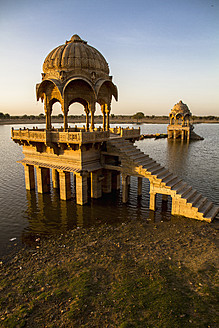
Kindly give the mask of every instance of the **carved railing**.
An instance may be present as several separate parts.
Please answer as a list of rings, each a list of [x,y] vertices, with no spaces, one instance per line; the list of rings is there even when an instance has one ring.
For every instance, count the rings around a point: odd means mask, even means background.
[[[78,144],[93,142],[100,142],[104,141],[108,139],[110,135],[110,131],[100,131],[86,132],[82,131],[74,132],[54,130],[49,131],[45,130],[41,130],[33,129],[35,130],[24,129],[16,130],[12,129],[11,136],[13,140],[25,140],[29,142],[58,143],[80,143]]]
[[[33,140],[37,142],[45,142],[46,140],[46,131],[44,130],[35,130],[23,129],[16,130],[12,129],[11,133],[12,139],[29,140]]]
[[[178,129],[184,130],[188,130],[192,128],[193,126],[192,124],[188,125],[176,124],[169,124],[168,127],[168,129],[175,130],[180,130]]]
[[[110,132],[115,134],[119,134],[122,137],[139,137],[140,135],[140,128],[136,129],[132,128],[131,129],[128,127],[126,128],[117,127],[113,128],[110,128]]]

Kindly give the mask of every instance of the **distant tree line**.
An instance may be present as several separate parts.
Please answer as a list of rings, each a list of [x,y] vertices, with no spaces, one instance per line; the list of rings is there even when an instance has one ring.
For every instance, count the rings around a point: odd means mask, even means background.
[[[0,119],[10,119],[11,115],[10,117],[10,114],[7,113],[5,114],[1,112],[0,113]]]
[[[199,120],[214,120],[219,118],[218,116],[211,116],[213,115],[207,116],[197,116],[193,115],[192,118],[194,120],[198,119]]]
[[[154,119],[158,118],[165,119],[169,119],[169,116],[165,115],[160,116],[156,115],[146,115],[142,112],[138,112],[133,115],[119,115],[111,114],[111,118],[119,119],[128,118],[135,119],[140,121],[143,119]],[[7,113],[0,112],[0,120],[4,120],[4,119],[8,120],[11,119],[36,120],[34,119],[39,120],[45,119],[45,114],[41,113],[38,115],[28,115],[26,114],[18,116],[19,115],[11,115]],[[218,120],[219,118],[218,116],[211,116],[213,115],[205,116],[199,116],[193,115],[192,118],[194,120]],[[68,115],[68,117],[72,119],[76,118],[85,117],[85,116],[84,112],[80,115]],[[54,119],[63,119],[63,114],[61,113],[57,115],[52,115],[53,120]],[[95,117],[103,118],[102,117],[102,115],[95,115]]]

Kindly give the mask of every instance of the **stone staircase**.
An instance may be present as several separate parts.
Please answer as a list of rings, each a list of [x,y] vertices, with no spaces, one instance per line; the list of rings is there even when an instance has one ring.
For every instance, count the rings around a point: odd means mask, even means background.
[[[157,193],[161,193],[171,195],[172,199],[172,214],[181,215],[192,218],[211,222],[216,217],[219,212],[219,207],[217,207],[205,197],[191,186],[159,164],[147,155],[142,152],[128,140],[120,139],[112,139],[106,144],[109,150],[119,153],[121,161],[121,165],[125,172],[130,171],[130,176],[133,171],[140,176],[148,178],[150,180],[150,184],[155,186],[155,191],[158,186]]]

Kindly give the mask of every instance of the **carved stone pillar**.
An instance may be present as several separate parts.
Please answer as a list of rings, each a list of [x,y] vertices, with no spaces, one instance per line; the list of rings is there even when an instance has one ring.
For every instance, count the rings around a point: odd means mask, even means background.
[[[95,106],[95,102],[93,102],[89,105],[89,109],[91,116],[91,118],[90,131],[94,131],[94,120]]]
[[[38,193],[46,193],[50,191],[50,169],[48,168],[43,168],[38,166],[36,167],[37,179],[37,185]]]
[[[105,108],[106,116],[106,130],[109,131],[110,125],[109,120],[109,116],[111,108],[111,105],[109,104],[107,104]]]
[[[101,172],[102,174],[101,170],[99,170],[90,173],[91,177],[91,198],[100,198],[102,195],[102,189]]]
[[[44,109],[46,117],[46,130],[50,130],[51,128],[51,109],[48,99],[48,98],[45,94],[44,99]]]
[[[103,116],[103,131],[107,130],[106,129],[106,115],[105,108],[105,104],[103,105],[101,105],[101,109]]]
[[[173,117],[170,117],[170,125],[174,124],[173,123]]]
[[[87,193],[88,189],[87,180],[87,174],[80,173],[76,173],[76,203],[80,205],[83,205],[87,203],[88,201],[88,197]]]
[[[25,180],[26,189],[28,190],[32,190],[35,189],[35,184],[34,171],[34,167],[35,166],[31,165],[24,164]]]
[[[52,169],[52,176],[53,188],[55,189],[59,188],[59,174],[57,170],[56,169]]]
[[[128,176],[126,174],[122,174],[122,199],[123,203],[126,203],[128,200]]]
[[[59,176],[60,194],[60,199],[63,200],[67,200],[71,198],[71,187],[70,172],[63,171],[59,171]]]
[[[86,118],[86,131],[89,131],[89,112],[88,108],[85,108]]]
[[[156,207],[156,193],[152,192],[150,192],[150,202],[149,209],[155,211]]]
[[[62,102],[61,107],[62,107],[62,111],[64,116],[64,123],[63,121],[64,127],[64,131],[67,131],[68,127],[68,116],[67,118],[68,114],[68,107],[66,102]]]
[[[187,133],[187,139],[189,142],[190,136],[190,130],[188,130]]]
[[[156,192],[154,190],[154,185],[153,181],[150,180],[150,200],[149,209],[155,211],[156,207]]]

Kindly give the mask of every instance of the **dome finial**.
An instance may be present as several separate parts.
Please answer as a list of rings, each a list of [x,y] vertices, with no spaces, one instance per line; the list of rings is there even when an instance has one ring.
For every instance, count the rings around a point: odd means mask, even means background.
[[[83,40],[78,36],[80,35],[74,34],[71,38],[70,40],[73,42],[79,42],[77,41],[81,42]]]
[[[79,35],[75,34],[71,37],[70,41],[66,41],[66,44],[73,42],[76,43],[82,43],[87,44],[87,42],[81,39]]]

